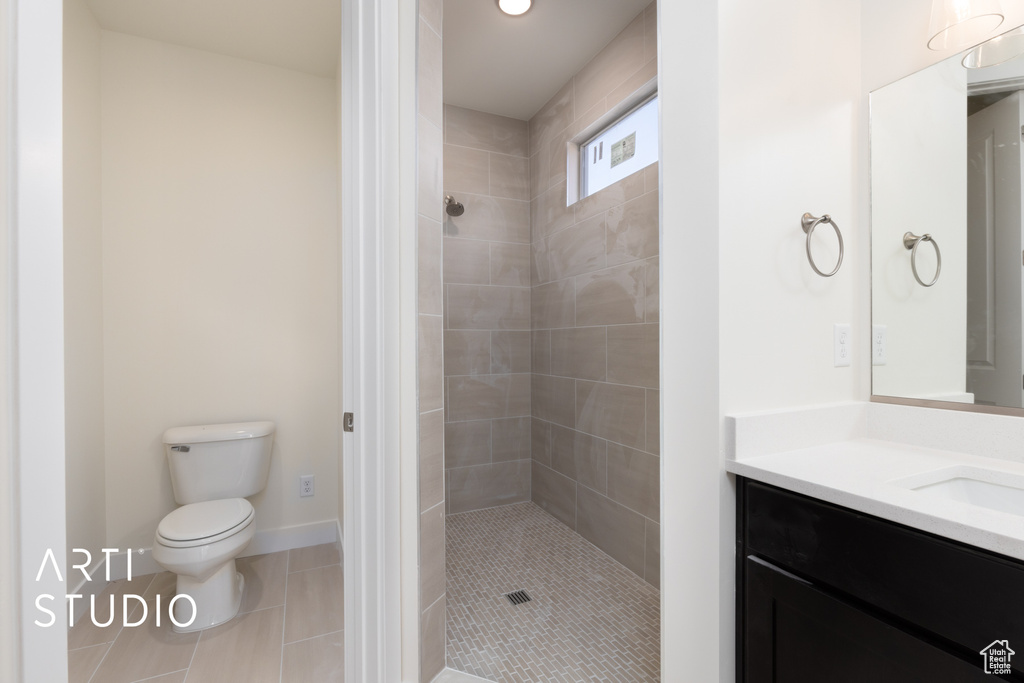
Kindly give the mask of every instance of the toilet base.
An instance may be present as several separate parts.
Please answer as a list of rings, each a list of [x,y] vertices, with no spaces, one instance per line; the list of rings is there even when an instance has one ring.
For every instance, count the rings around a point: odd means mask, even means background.
[[[196,607],[196,618],[187,626],[178,627],[174,622],[187,623],[192,615],[192,605],[185,599],[176,600],[174,606],[174,619],[171,623],[174,631],[180,633],[195,632],[221,624],[231,619],[238,613],[244,589],[244,577],[236,569],[235,559],[231,559],[206,580],[202,581],[181,574],[177,576],[176,595],[189,595],[194,600]]]

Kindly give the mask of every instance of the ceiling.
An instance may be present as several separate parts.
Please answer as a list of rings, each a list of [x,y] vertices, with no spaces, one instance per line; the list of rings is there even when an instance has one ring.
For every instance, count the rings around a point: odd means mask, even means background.
[[[584,65],[649,4],[651,0],[535,0],[533,9],[518,18],[501,14],[495,0],[444,0],[444,102],[527,121]],[[340,46],[340,0],[85,0],[102,28],[332,78],[336,77]]]
[[[291,69],[323,77],[335,78],[339,58],[341,23],[340,0],[86,0],[100,25],[106,29]]]
[[[445,103],[527,121],[581,68],[649,4],[652,0],[535,0],[532,8],[521,17],[509,17],[498,10],[496,0],[444,0],[443,70]]]

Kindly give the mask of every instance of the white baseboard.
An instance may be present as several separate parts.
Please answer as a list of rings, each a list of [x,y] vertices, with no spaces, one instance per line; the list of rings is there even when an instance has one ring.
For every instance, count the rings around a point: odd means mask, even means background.
[[[106,566],[105,557],[101,557],[93,566],[88,569],[89,578],[82,577],[68,594],[83,596],[76,600],[74,612],[69,611],[68,620],[69,627],[74,625],[82,615],[88,612],[91,596],[100,594],[107,584],[105,572]],[[79,574],[78,570],[74,570],[75,574]],[[73,579],[69,575],[69,580]]]
[[[252,540],[239,557],[246,557],[339,541],[339,526],[336,519],[324,521],[257,531]],[[151,548],[132,549],[132,577],[165,571],[152,558]],[[110,580],[128,578],[127,555],[122,552],[111,556]]]
[[[245,557],[341,541],[341,525],[336,519],[260,531],[254,533],[254,538],[239,557]],[[90,579],[82,577],[69,593],[83,596],[76,600],[74,614],[69,614],[69,628],[90,610],[90,597],[100,594],[108,584],[107,575],[107,558],[103,555],[88,571]],[[152,558],[151,548],[131,549],[132,578],[165,571]],[[128,561],[126,552],[110,554],[110,581],[128,578]]]
[[[336,520],[326,520],[324,521],[260,531],[257,531],[252,541],[240,556],[245,557],[335,542],[338,540],[338,529]]]

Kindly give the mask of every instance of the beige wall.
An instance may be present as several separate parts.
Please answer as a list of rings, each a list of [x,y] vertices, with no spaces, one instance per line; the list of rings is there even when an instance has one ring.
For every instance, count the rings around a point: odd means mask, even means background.
[[[418,161],[417,238],[418,260],[418,372],[419,425],[420,595],[420,681],[429,682],[445,667],[445,540],[443,340],[442,299],[442,156],[443,134],[441,42],[443,4],[441,0],[423,0],[419,5],[417,90],[418,95],[417,142]]]
[[[660,526],[658,256],[659,234],[658,165],[652,165],[566,208],[566,201],[566,155],[566,141],[582,142],[592,124],[634,97],[656,76],[656,9],[653,3],[589,63],[531,120],[532,306],[532,500],[649,582],[659,586]]]
[[[268,489],[254,497],[257,531],[336,519],[338,507],[337,136],[335,81],[107,31],[102,35],[102,130],[104,365],[107,502],[107,543],[119,547],[150,546],[159,519],[175,507],[160,435],[169,426],[257,419],[273,419],[277,427]],[[316,474],[318,487],[313,498],[298,498],[298,476]]]
[[[446,298],[444,343],[447,414],[445,429],[446,501],[450,514],[530,500],[531,397],[530,374],[530,241],[528,127],[526,122],[452,106],[445,106],[444,190],[466,206],[464,215],[445,218],[443,278]]]
[[[81,563],[84,558],[71,552],[73,548],[89,549],[95,564],[106,541],[106,492],[104,458],[104,409],[102,231],[100,199],[100,27],[82,0],[64,0],[64,256],[66,507],[69,591],[83,578],[79,572],[70,573],[71,563]]]

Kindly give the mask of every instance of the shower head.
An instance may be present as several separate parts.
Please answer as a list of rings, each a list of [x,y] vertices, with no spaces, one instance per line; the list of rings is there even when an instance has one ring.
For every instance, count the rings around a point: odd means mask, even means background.
[[[446,214],[455,217],[460,216],[464,213],[465,209],[464,205],[460,202],[456,201],[452,195],[446,195],[444,201]]]

